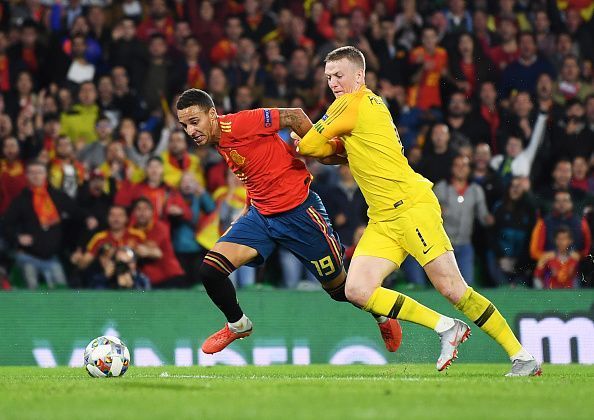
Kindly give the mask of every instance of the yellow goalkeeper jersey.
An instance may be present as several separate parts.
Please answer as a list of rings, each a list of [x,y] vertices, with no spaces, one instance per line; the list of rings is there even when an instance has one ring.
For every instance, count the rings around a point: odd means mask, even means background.
[[[325,157],[334,151],[327,141],[338,136],[344,141],[351,171],[369,206],[368,215],[371,220],[384,221],[395,219],[399,214],[421,198],[433,185],[430,181],[414,171],[407,162],[399,136],[388,109],[381,98],[363,85],[358,91],[343,95],[335,100],[325,114],[303,138],[299,145],[299,150],[302,154],[318,157]]]

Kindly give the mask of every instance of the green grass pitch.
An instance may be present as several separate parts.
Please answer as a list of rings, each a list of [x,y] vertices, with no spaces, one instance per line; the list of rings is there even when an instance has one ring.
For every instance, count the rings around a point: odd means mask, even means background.
[[[0,367],[0,419],[149,419],[153,418],[174,419],[406,419],[414,418],[525,419],[559,418],[568,419],[592,418],[594,411],[594,366],[544,366],[544,376],[535,378],[504,378],[508,365],[484,365],[459,363],[454,365],[445,373],[437,373],[433,365],[399,364],[379,366],[331,366],[325,365],[254,367],[179,367],[139,368],[133,366],[124,377],[101,379],[90,378],[83,369],[67,368],[46,369],[27,367]]]

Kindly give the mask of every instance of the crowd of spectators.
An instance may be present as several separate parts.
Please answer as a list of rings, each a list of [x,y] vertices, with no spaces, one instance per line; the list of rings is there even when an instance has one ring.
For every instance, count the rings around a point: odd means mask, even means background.
[[[220,115],[257,107],[301,107],[315,122],[332,101],[322,66],[325,55],[337,46],[356,45],[367,58],[367,86],[381,96],[390,109],[411,166],[431,180],[442,207],[444,222],[465,280],[487,286],[519,286],[543,288],[591,287],[594,174],[594,4],[588,0],[323,0],[319,1],[275,0],[124,0],[0,1],[0,281],[3,289],[14,287],[149,288],[189,287],[200,283],[198,269],[201,258],[241,210],[247,193],[213,148],[195,149],[177,123],[172,104],[184,88],[201,88],[211,93]],[[347,262],[366,223],[366,204],[347,166],[324,166],[313,160],[307,164],[314,175],[313,189],[320,194],[346,249]],[[236,285],[244,287],[264,282],[292,288],[309,276],[295,257],[281,250],[261,270],[245,267],[233,274]],[[427,285],[423,270],[410,258],[402,265],[402,278],[414,285]],[[289,132],[279,135],[290,144]]]

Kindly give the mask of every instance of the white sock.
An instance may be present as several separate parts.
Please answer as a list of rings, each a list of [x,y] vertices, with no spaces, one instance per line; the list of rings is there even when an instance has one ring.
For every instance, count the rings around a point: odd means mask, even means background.
[[[247,331],[251,329],[252,328],[252,324],[248,317],[244,314],[238,321],[232,323],[228,323],[229,328],[232,332],[239,333]]]
[[[534,358],[523,346],[520,351],[512,356],[510,358],[511,361],[518,360],[526,361],[533,360]]]
[[[376,321],[378,324],[382,324],[388,321],[389,319],[388,317],[382,316],[374,315],[374,317]]]
[[[439,334],[444,332],[451,328],[455,325],[454,320],[453,318],[447,317],[442,315],[439,320],[434,330],[436,332]]]

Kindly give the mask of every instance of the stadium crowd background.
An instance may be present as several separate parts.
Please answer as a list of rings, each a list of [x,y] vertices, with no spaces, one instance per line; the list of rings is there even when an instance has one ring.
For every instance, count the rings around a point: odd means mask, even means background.
[[[332,101],[323,70],[323,57],[337,46],[356,45],[367,59],[367,86],[382,97],[392,113],[411,165],[434,183],[461,270],[467,281],[478,285],[558,288],[591,286],[594,176],[592,172],[594,145],[594,4],[587,0],[465,0],[189,1],[50,1],[28,0],[0,2],[0,280],[3,289],[48,287],[95,288],[157,288],[190,287],[201,283],[196,273],[202,256],[242,209],[246,192],[213,148],[196,149],[177,124],[174,114],[176,94],[193,87],[208,90],[221,114],[257,107],[302,107],[315,123]],[[346,249],[347,262],[366,222],[366,205],[347,167],[328,167],[312,161],[307,164],[314,175],[313,189],[320,194]],[[233,275],[240,288],[261,284],[291,288],[312,285],[303,267],[291,254],[279,250],[263,269],[243,267]],[[389,279],[421,287],[428,284],[419,265],[408,258],[399,274]],[[290,144],[288,131],[280,134]]]

